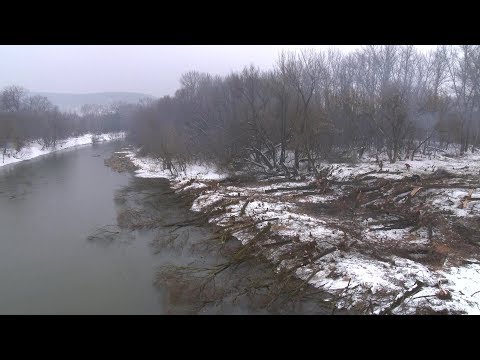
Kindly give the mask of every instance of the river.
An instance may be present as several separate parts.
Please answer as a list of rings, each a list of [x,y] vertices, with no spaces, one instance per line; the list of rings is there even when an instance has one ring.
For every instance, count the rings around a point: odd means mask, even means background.
[[[231,298],[220,300],[192,310],[188,305],[188,295],[179,302],[172,294],[172,285],[158,281],[156,273],[163,264],[191,264],[202,255],[179,249],[164,247],[156,252],[152,248],[152,238],[162,233],[167,234],[167,229],[143,230],[130,232],[124,236],[124,241],[89,241],[88,237],[99,228],[117,224],[117,215],[126,206],[118,201],[118,193],[135,195],[149,187],[168,191],[168,182],[164,180],[142,180],[125,173],[119,174],[104,165],[104,160],[124,144],[120,142],[113,142],[57,152],[35,159],[0,168],[0,314],[183,314],[187,313],[228,314],[264,314],[273,312],[260,309],[247,298],[233,302]],[[187,216],[188,209],[166,202],[155,205],[164,219],[180,219]],[[188,227],[179,232],[180,239],[185,235],[185,241],[196,242],[211,235],[211,230],[206,228]],[[304,303],[289,312],[294,313],[306,313],[326,312]]]

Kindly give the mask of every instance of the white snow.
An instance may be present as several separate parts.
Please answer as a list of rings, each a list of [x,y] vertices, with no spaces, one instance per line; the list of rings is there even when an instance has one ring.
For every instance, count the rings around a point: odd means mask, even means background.
[[[98,135],[91,134],[87,134],[77,137],[71,137],[64,140],[58,141],[56,147],[44,147],[41,140],[33,141],[29,143],[18,152],[12,149],[7,149],[7,154],[2,161],[1,153],[0,156],[0,167],[19,162],[32,159],[44,155],[57,151],[78,146],[92,144],[92,140],[94,137],[96,142],[103,142],[113,140],[125,137],[125,132],[120,132],[118,133],[106,133]]]
[[[226,174],[221,172],[212,164],[202,164],[190,163],[186,165],[185,170],[171,171],[163,166],[162,160],[151,157],[138,157],[136,151],[129,151],[126,156],[139,168],[135,173],[137,177],[146,178],[163,178],[181,180],[193,178],[200,180],[220,180],[226,177]]]
[[[467,189],[449,189],[438,192],[438,196],[435,197],[431,203],[433,207],[434,207],[458,217],[465,217],[478,216],[480,213],[479,202],[469,202],[466,208],[461,207],[462,201],[468,194]],[[472,194],[472,197],[476,198],[480,198],[478,191]]]
[[[421,281],[425,286],[391,311],[396,314],[412,314],[424,307],[437,311],[457,312],[471,314],[480,313],[480,263],[461,267],[444,266],[440,268],[424,265],[416,261],[393,255],[380,259],[353,250],[343,251],[339,249],[339,243],[346,240],[352,242],[352,238],[341,230],[341,226],[335,218],[323,215],[321,219],[302,212],[301,204],[329,202],[340,198],[343,194],[341,189],[333,193],[297,197],[298,191],[282,191],[281,198],[278,192],[264,193],[266,189],[304,186],[315,178],[307,176],[307,181],[271,183],[267,181],[240,187],[234,186],[213,186],[207,181],[221,179],[227,176],[211,164],[187,164],[186,170],[174,175],[168,170],[163,168],[161,161],[148,157],[138,157],[135,151],[130,151],[127,155],[139,168],[135,175],[141,177],[164,177],[172,180],[172,187],[178,189],[190,179],[196,180],[180,191],[187,191],[193,188],[205,189],[193,202],[191,210],[199,212],[223,199],[238,196],[247,197],[250,201],[246,207],[244,216],[255,220],[278,219],[271,222],[273,232],[281,236],[295,237],[301,242],[315,242],[321,250],[336,246],[337,250],[320,258],[313,264],[306,265],[297,269],[297,276],[304,280],[308,279],[312,285],[326,290],[337,296],[341,294],[337,303],[337,307],[350,308],[372,302],[371,312],[377,314],[392,304],[395,299],[414,287],[417,281]],[[354,164],[321,164],[332,168],[328,180],[350,180],[356,177],[369,176],[380,178],[400,179],[413,174],[426,175],[442,168],[454,174],[478,175],[480,170],[480,155],[468,153],[461,157],[434,156],[428,158],[417,156],[415,160],[399,161],[393,165],[384,160],[383,172],[378,173],[379,168],[373,157]],[[367,244],[371,243],[373,248],[380,243],[393,246],[406,242],[411,246],[427,246],[430,242],[425,228],[410,233],[410,228],[372,231],[378,226],[373,224],[376,219],[367,219],[361,232],[361,241]],[[448,212],[453,216],[462,217],[479,215],[480,203],[473,201],[464,209],[458,207],[469,189],[424,189],[417,196],[427,196],[425,201],[434,208]],[[226,206],[226,213],[209,220],[221,226],[226,225],[231,217],[238,217],[246,200],[244,198],[235,204]],[[233,234],[245,245],[251,240],[255,231],[239,230]],[[283,249],[266,250],[266,257],[275,261]],[[451,293],[453,299],[440,299],[436,294],[443,289]],[[480,198],[480,189],[473,189],[472,197]],[[255,228],[260,229],[268,223],[261,222]],[[289,266],[287,261],[279,266]],[[405,164],[411,165],[408,170]]]
[[[202,210],[204,208],[211,205],[217,201],[222,199],[224,197],[219,194],[217,194],[207,193],[207,194],[200,196],[196,199],[192,205],[191,210],[194,211],[198,212]]]
[[[431,174],[439,169],[444,169],[456,175],[464,175],[468,174],[475,175],[480,175],[480,153],[473,153],[469,152],[461,156],[452,155],[452,156],[437,155],[428,157],[417,155],[413,160],[399,160],[392,164],[383,156],[383,172],[369,174],[367,175],[380,178],[399,179],[405,176],[416,174],[420,175],[425,174]],[[319,162],[320,167],[329,167],[332,169],[331,178],[341,180],[347,180],[374,170],[379,170],[379,166],[376,163],[374,157],[366,157],[355,164],[335,163]],[[410,165],[410,169],[407,169],[406,164]]]
[[[476,264],[472,264],[464,267],[453,267],[446,271],[439,272],[444,275],[448,282],[444,287],[449,290],[452,296],[452,303],[456,304],[456,308],[464,311],[468,314],[480,314],[480,265]]]

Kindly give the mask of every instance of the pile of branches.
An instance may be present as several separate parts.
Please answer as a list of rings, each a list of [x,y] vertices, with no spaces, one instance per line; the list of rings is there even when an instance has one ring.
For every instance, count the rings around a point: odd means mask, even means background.
[[[104,160],[104,164],[109,167],[113,169],[115,171],[120,173],[125,172],[134,171],[138,169],[138,167],[123,154],[113,153],[111,157],[107,159]]]
[[[435,249],[440,244],[454,252],[448,255],[461,257],[469,252],[478,251],[480,240],[478,233],[478,218],[465,218],[452,216],[447,211],[432,207],[429,201],[440,192],[450,189],[464,189],[467,195],[456,204],[457,208],[466,209],[469,203],[480,200],[472,196],[473,190],[480,187],[480,183],[475,179],[467,176],[455,176],[451,174],[444,175],[436,174],[421,177],[417,175],[407,176],[400,179],[391,179],[371,178],[367,173],[348,181],[318,181],[309,185],[308,194],[344,193],[340,198],[321,204],[302,204],[307,210],[318,215],[341,220],[343,225],[343,231],[347,231],[358,242],[357,248],[363,245],[363,250],[375,248],[372,254],[392,254],[428,262],[440,263],[447,255],[444,250],[441,255]],[[405,235],[400,247],[397,243],[377,241],[373,244],[365,241],[364,234],[359,227],[366,225],[370,234],[385,231],[406,231],[407,235],[424,230],[429,241],[429,245],[412,247]],[[298,187],[297,190],[306,190],[307,187]],[[412,235],[411,239],[419,238]],[[287,189],[275,189],[281,191]]]

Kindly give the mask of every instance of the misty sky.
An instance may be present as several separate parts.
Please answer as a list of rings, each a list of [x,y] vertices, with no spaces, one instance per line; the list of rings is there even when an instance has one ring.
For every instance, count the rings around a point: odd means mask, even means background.
[[[90,46],[78,45],[0,45],[0,88],[9,85],[19,85],[33,91],[72,93],[82,93],[116,91],[139,92],[155,96],[172,95],[178,87],[181,74],[191,70],[197,70],[215,74],[226,75],[232,71],[241,70],[244,66],[252,63],[264,70],[272,67],[281,49],[321,48],[325,49],[333,46],[251,45],[155,45],[150,46],[136,45],[127,46],[99,45]],[[361,46],[351,45],[334,46],[342,51],[350,51]],[[429,45],[416,46],[424,52],[433,47]]]

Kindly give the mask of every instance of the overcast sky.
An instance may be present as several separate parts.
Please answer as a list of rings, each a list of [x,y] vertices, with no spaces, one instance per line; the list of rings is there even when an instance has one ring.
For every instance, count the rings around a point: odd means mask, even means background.
[[[321,48],[328,48],[333,46],[251,45],[154,45],[150,46],[136,45],[128,46],[96,45],[92,46],[76,45],[16,45],[0,45],[0,88],[9,85],[19,85],[33,91],[72,93],[82,93],[116,91],[138,92],[158,96],[173,94],[179,86],[179,79],[182,73],[192,70],[196,70],[223,75],[235,70],[241,70],[245,65],[254,64],[262,69],[270,69],[282,49]],[[339,50],[347,52],[359,47],[354,45],[338,45]],[[422,45],[418,49],[425,51],[434,46]]]

